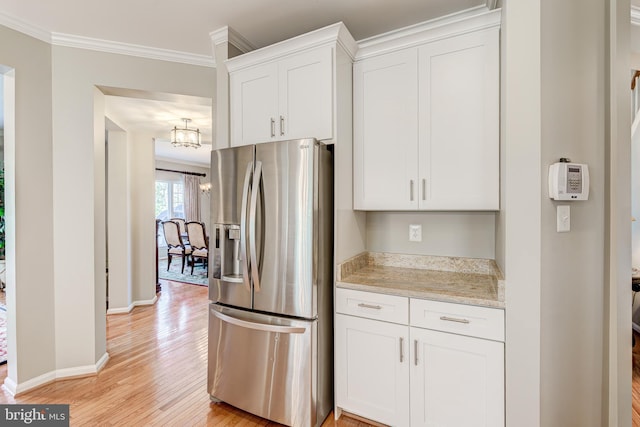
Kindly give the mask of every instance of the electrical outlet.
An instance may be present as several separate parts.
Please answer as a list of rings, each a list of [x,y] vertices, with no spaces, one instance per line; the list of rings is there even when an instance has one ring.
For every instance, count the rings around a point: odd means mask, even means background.
[[[413,224],[409,225],[409,241],[417,242],[421,242],[422,240],[422,226],[420,225]]]

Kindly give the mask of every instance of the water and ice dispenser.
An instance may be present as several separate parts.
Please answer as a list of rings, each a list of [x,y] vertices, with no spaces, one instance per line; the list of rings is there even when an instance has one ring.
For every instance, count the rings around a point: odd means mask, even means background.
[[[241,250],[240,239],[240,226],[233,224],[216,224],[216,244],[214,250],[214,259],[213,278],[228,282],[239,283],[243,283]]]

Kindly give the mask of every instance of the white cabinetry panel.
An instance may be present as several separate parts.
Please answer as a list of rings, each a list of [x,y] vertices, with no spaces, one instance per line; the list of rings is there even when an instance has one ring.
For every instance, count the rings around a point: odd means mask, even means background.
[[[333,98],[332,81],[332,50],[329,46],[296,55],[281,61],[279,65],[280,114],[278,127],[279,133],[278,138],[294,139],[312,137],[321,140],[330,139],[332,135]]]
[[[489,28],[433,41],[422,45],[364,59],[354,64],[354,208],[364,210],[499,210],[499,28]]]
[[[498,210],[499,184],[499,89],[498,30],[486,30],[430,43],[419,49],[420,94],[420,172],[421,190],[420,209],[445,209]]]
[[[346,314],[378,320],[406,325],[409,319],[409,299],[405,297],[394,296],[348,289],[338,288],[336,291],[336,312]]]
[[[336,404],[346,411],[395,426],[409,426],[409,370],[408,349],[408,330],[406,326],[338,314],[336,318]]]
[[[409,49],[359,62],[354,65],[354,203],[356,209],[418,209],[418,159],[417,155],[418,143],[418,100],[417,49]]]
[[[231,97],[230,102],[232,133],[231,146],[247,145],[270,140],[275,132],[275,118],[278,112],[277,99],[277,69],[277,64],[272,63],[240,71],[230,76]]]
[[[279,60],[256,65],[230,73],[231,137],[231,145],[236,146],[273,141],[313,137],[320,140],[332,139],[333,132],[333,49],[330,45],[312,50],[306,50]]]
[[[480,427],[498,427],[504,425],[504,344],[499,342],[415,328],[411,327],[411,427],[451,426]]]

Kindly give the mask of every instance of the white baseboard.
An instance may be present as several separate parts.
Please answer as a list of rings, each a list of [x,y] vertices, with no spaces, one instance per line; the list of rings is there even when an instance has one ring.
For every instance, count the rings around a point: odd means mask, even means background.
[[[14,396],[52,382],[58,379],[62,379],[75,377],[79,377],[98,374],[97,373],[102,369],[109,359],[108,353],[105,353],[98,361],[95,365],[89,365],[71,368],[65,368],[46,373],[19,384],[6,376],[3,386],[6,390]]]
[[[145,300],[135,301],[131,303],[128,307],[108,309],[107,311],[107,315],[116,314],[126,314],[132,311],[133,307],[139,306],[154,305],[157,300],[157,295],[155,295],[153,299],[149,300]]]

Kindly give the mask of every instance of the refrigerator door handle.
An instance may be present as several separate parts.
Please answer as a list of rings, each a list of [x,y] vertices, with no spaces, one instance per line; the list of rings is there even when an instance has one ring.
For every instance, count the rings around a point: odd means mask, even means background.
[[[250,285],[249,268],[249,258],[247,250],[247,207],[249,199],[249,193],[251,181],[251,176],[253,168],[253,162],[248,162],[244,180],[242,196],[241,218],[240,233],[240,248],[242,257],[244,258],[242,264],[242,270],[244,282],[246,287],[249,292],[251,291]]]
[[[251,197],[249,212],[249,245],[250,261],[251,275],[254,287],[254,291],[259,292],[260,288],[259,265],[258,266],[256,237],[257,227],[256,228],[258,195],[260,191],[260,182],[262,178],[262,162],[256,161]]]
[[[304,334],[307,329],[303,327],[275,325],[249,321],[226,315],[215,310],[211,310],[211,313],[222,321],[241,327],[256,330],[268,332],[291,334]]]

